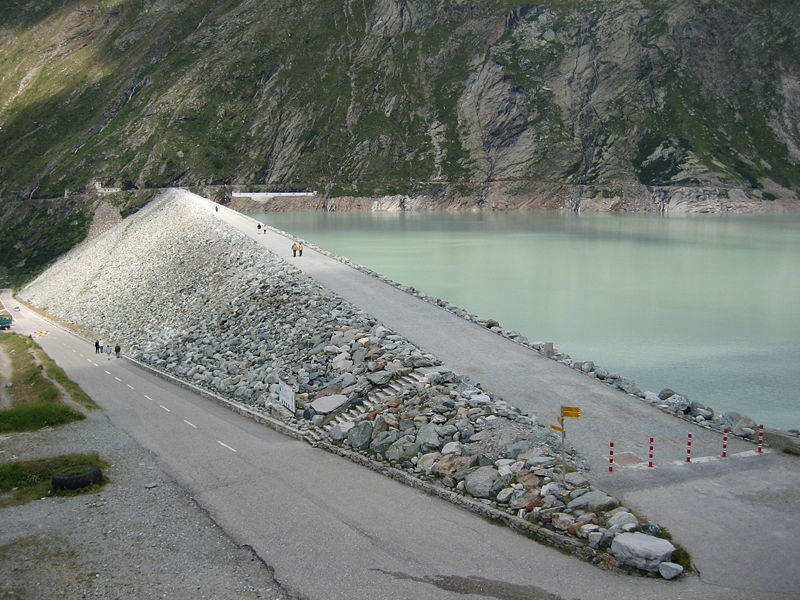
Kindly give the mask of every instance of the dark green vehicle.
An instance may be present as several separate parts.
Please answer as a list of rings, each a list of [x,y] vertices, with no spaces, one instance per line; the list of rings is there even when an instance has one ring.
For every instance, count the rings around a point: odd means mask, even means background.
[[[12,324],[13,320],[12,315],[8,313],[0,313],[0,330],[6,330],[10,328]]]

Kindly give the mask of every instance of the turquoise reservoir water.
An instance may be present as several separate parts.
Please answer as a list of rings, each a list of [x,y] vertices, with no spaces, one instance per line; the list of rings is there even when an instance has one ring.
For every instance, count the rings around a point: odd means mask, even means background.
[[[771,427],[800,428],[800,216],[767,216],[667,218],[628,216],[586,216],[531,213],[475,214],[419,213],[319,213],[251,213],[253,216],[436,297],[447,300],[485,318],[490,317],[536,341],[551,341],[575,359],[588,360],[633,379],[642,387],[657,392],[667,386],[717,410],[742,412]]]

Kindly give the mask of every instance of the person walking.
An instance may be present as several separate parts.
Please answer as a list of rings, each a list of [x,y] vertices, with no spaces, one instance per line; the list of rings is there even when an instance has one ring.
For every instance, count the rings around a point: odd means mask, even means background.
[[[303,251],[303,247],[302,243],[298,243],[298,252],[300,257],[302,257]]]
[[[110,360],[111,360],[112,348],[113,347],[109,344],[105,346],[105,354],[107,355],[107,359]]]
[[[215,213],[218,213],[218,206],[215,206]]]
[[[257,226],[258,232],[258,234],[260,234],[262,229],[260,222]]]
[[[99,340],[96,339],[95,342],[95,352],[98,353],[100,352],[100,344]]]
[[[103,339],[99,339],[98,341],[98,345],[99,353],[101,353],[101,355],[104,351],[104,343]]]
[[[121,351],[121,347],[118,343],[116,346],[115,344],[114,350],[116,357],[116,358],[120,358]]]
[[[298,243],[296,242],[294,242],[291,247],[293,253],[293,257],[295,257],[297,256],[297,252],[300,247]]]

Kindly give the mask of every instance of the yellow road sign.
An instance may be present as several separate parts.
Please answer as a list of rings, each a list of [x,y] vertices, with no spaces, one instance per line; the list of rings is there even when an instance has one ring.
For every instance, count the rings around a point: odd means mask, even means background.
[[[578,407],[565,406],[561,406],[561,416],[564,417],[580,418],[581,414],[581,409]]]
[[[550,428],[560,432],[564,432],[564,428],[556,425],[550,425]]]

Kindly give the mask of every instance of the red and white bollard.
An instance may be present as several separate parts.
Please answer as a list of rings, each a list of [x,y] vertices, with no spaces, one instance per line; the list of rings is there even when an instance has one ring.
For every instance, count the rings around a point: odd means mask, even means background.
[[[729,428],[728,430],[727,428],[723,430],[723,436],[722,451],[721,458],[727,458],[728,456],[727,449]]]
[[[614,468],[614,443],[612,440],[610,443],[609,459],[609,463],[608,472],[613,472]]]
[[[758,438],[757,449],[757,453],[761,454],[762,452],[763,454],[763,445],[764,425],[762,424],[760,425],[759,426]]]
[[[653,464],[654,442],[654,438],[650,436],[649,441],[649,449],[648,464],[648,468],[653,468],[654,464]]]
[[[691,463],[692,443],[692,433],[688,433],[687,444],[687,449],[685,462],[687,463]]]

